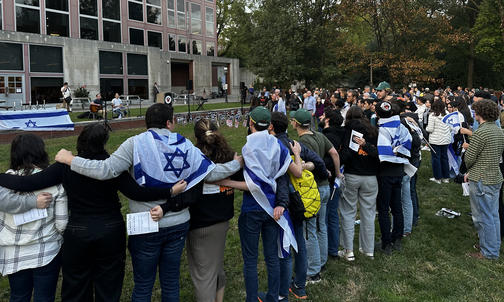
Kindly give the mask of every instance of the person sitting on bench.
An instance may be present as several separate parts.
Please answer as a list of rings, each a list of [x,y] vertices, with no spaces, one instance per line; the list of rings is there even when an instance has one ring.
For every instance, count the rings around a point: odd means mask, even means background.
[[[117,114],[119,119],[121,119],[123,115],[127,115],[127,111],[125,106],[123,105],[122,101],[119,97],[119,93],[115,93],[115,96],[113,100],[112,101],[113,110],[113,114]]]

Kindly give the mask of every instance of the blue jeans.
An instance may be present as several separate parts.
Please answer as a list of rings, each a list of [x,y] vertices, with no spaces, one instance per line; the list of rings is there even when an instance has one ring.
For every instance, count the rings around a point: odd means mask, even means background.
[[[294,223],[294,235],[296,239],[298,247],[298,251],[296,254],[292,249],[290,254],[287,258],[280,259],[280,286],[279,295],[281,296],[288,297],[289,293],[289,288],[291,283],[292,277],[292,257],[293,253],[295,262],[294,268],[295,276],[293,282],[297,286],[298,290],[304,290],[306,281],[307,269],[306,246],[305,240],[303,234],[303,226],[302,222],[298,223]]]
[[[280,264],[278,254],[278,242],[279,226],[265,211],[253,211],[249,212],[241,213],[238,222],[238,226],[244,263],[244,277],[246,293],[246,302],[258,302],[258,273],[257,269],[258,257],[259,237],[262,236],[264,258],[267,266],[268,282],[268,289],[266,297],[266,301],[271,302],[278,301],[280,282]]]
[[[139,235],[130,236],[128,244],[131,255],[135,283],[132,295],[132,301],[151,301],[152,291],[155,280],[158,267],[159,265],[159,280],[161,288],[163,302],[174,301],[179,301],[179,285],[180,265],[181,257],[189,227],[189,221],[175,226],[164,228],[160,228],[159,232]]]
[[[449,178],[449,171],[448,156],[447,152],[448,148],[448,145],[436,145],[432,144],[433,152],[431,152],[431,156],[433,175],[435,179],[439,180],[443,178]]]
[[[403,234],[411,233],[412,229],[413,217],[413,205],[411,197],[411,178],[407,174],[402,177],[401,195],[401,199],[403,215],[404,223],[404,229]]]
[[[330,196],[330,188],[329,184],[324,186],[319,187],[319,191],[321,200],[321,207],[317,215],[318,219],[317,221],[318,225],[318,232],[317,237],[319,242],[320,256],[320,263],[321,267],[325,265],[327,261],[328,257],[328,242],[327,223],[326,225],[327,219],[327,208]]]
[[[327,206],[330,195],[330,190],[329,185],[325,185],[318,188],[320,194],[321,206],[319,211],[315,218],[304,221],[305,227],[308,268],[307,273],[309,277],[317,274],[320,272],[322,266],[327,262],[328,252],[328,248],[327,241],[328,243],[327,233],[326,216]]]
[[[328,244],[328,254],[334,256],[338,256],[339,242],[339,235],[340,231],[338,209],[339,205],[340,193],[340,189],[338,189],[334,192],[334,188],[331,189],[331,194],[334,194],[332,199],[329,200],[327,207],[327,213],[326,217]]]
[[[320,261],[320,252],[317,233],[317,216],[310,218],[303,221],[303,233],[305,241],[306,246],[307,260],[307,275],[311,276],[315,275],[320,272],[321,268]]]
[[[410,187],[411,197],[413,208],[413,221],[411,225],[416,226],[418,221],[419,215],[419,204],[417,192],[416,187],[418,172],[412,177],[411,178]],[[417,163],[413,164],[416,168],[420,168],[421,160]]]
[[[489,185],[485,185],[481,182],[476,182],[470,181],[470,200],[472,217],[474,224],[479,236],[480,249],[483,256],[489,259],[498,259],[501,244],[500,225],[498,206],[499,192],[502,184]]]
[[[10,287],[10,302],[30,302],[32,297],[32,291],[33,293],[33,302],[53,302],[55,299],[55,295],[58,278],[61,265],[60,258],[60,254],[58,254],[50,263],[44,266],[36,268],[22,270],[12,274],[8,275]]]

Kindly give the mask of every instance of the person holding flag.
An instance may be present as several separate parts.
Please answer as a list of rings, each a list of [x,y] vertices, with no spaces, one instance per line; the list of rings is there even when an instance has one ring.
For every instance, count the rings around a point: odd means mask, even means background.
[[[446,105],[448,114],[441,120],[451,128],[451,140],[452,144],[449,143],[447,153],[450,175],[454,177],[459,174],[461,161],[460,153],[458,153],[459,148],[454,148],[455,137],[459,132],[462,126],[465,121],[464,116],[458,111],[457,107],[458,101],[454,100]],[[464,138],[463,134],[462,136],[463,140]]]
[[[440,100],[436,100],[432,105],[428,120],[428,124],[425,130],[430,133],[429,138],[429,142],[433,150],[431,153],[431,158],[433,174],[434,177],[429,180],[438,184],[445,183],[449,183],[449,177],[450,179],[449,170],[450,172],[448,157],[448,147],[452,140],[452,129],[448,124],[448,118],[446,123],[442,120],[447,116],[445,104]],[[450,123],[453,121],[455,125],[455,116],[450,116]]]
[[[404,229],[404,224],[401,200],[401,186],[403,177],[405,172],[411,176],[416,172],[416,168],[409,163],[410,152],[412,140],[411,135],[405,126],[401,124],[399,110],[393,110],[391,102],[385,101],[381,101],[376,106],[376,113],[379,118],[378,123],[379,129],[377,145],[378,155],[380,162],[378,176],[378,192],[377,201],[378,217],[381,233],[381,243],[378,247],[382,252],[388,255],[392,254],[392,249],[400,251],[401,247],[401,240]],[[393,218],[393,228],[391,233],[391,224],[389,211],[391,211]]]

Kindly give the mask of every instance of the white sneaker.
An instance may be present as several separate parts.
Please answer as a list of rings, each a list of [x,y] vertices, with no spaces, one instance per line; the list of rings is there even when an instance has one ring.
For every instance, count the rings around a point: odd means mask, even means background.
[[[429,180],[438,184],[441,184],[441,180],[439,180],[434,178],[430,178]]]
[[[370,258],[370,259],[374,259],[374,255],[373,253],[369,253],[363,252],[365,251],[361,248],[359,248],[359,252],[364,255]]]
[[[353,251],[348,250],[344,249],[338,251],[338,255],[340,258],[344,258],[347,261],[354,261],[355,259],[355,257]]]
[[[445,183],[449,183],[450,181],[450,179],[448,178],[444,179],[442,179],[442,182]]]
[[[428,146],[424,146],[420,149],[423,151],[430,151],[430,148]]]

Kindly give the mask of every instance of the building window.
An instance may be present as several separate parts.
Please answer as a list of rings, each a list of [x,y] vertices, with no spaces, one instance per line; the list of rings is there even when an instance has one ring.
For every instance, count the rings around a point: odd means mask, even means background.
[[[40,34],[40,6],[38,0],[15,0],[16,14],[16,30],[22,32],[36,33]]]
[[[176,28],[175,19],[175,0],[167,0],[168,20],[167,25],[172,28]]]
[[[61,87],[63,84],[63,78],[53,77],[31,77],[31,99],[32,103],[43,103],[45,100],[45,103],[60,103],[61,91]]]
[[[95,0],[80,0],[79,7],[81,16],[82,15],[93,16],[97,17],[98,16],[97,11],[97,1]]]
[[[161,14],[161,5],[160,0],[147,0],[147,22],[149,23],[161,25],[162,24],[161,19],[162,19]]]
[[[169,50],[172,51],[176,51],[176,36],[170,34],[169,37]]]
[[[0,70],[14,70],[23,71],[23,49],[21,44],[7,43],[0,43]]]
[[[148,99],[148,79],[129,79],[128,82],[128,94],[131,95],[137,95],[141,98],[144,99]]]
[[[121,22],[105,21],[104,19],[103,24],[103,39],[104,41],[121,43]]]
[[[181,36],[179,36],[178,39],[178,51],[184,53],[188,51],[187,48],[187,41],[185,37]]]
[[[82,39],[98,40],[98,20],[95,18],[80,17],[80,35]]]
[[[67,12],[63,13],[50,11],[46,8],[46,35],[69,37],[69,16]]]
[[[191,33],[194,34],[201,34],[202,32],[201,30],[202,26],[201,11],[201,7],[199,4],[191,3]]]
[[[59,73],[63,73],[63,62],[62,47],[55,47],[35,45],[30,45],[30,72],[38,72]]]
[[[215,35],[214,13],[214,10],[211,8],[207,7],[206,10],[205,15],[206,25],[205,23],[206,31],[206,35],[210,37],[214,37]]]
[[[201,41],[195,40],[193,40],[192,43],[192,47],[193,51],[192,53],[196,55],[201,55],[202,47],[202,45]]]
[[[184,0],[177,0],[177,28],[180,30],[186,30],[185,8],[184,4]]]
[[[102,14],[104,19],[115,20],[121,20],[120,15],[120,4],[119,0],[102,0],[103,12]]]
[[[206,44],[206,48],[207,56],[215,56],[215,43],[213,42],[207,42]]]
[[[127,55],[128,75],[148,75],[147,61],[147,57],[146,55],[134,54],[129,53]]]
[[[128,3],[129,18],[130,20],[143,21],[143,3],[141,2],[133,1],[129,0]]]
[[[114,98],[115,93],[119,93],[121,96],[124,92],[124,88],[123,79],[111,78],[100,78],[100,92],[103,98],[107,99],[105,100],[110,100]]]
[[[46,9],[50,9],[59,11],[63,11],[68,12],[68,0],[47,0],[45,1]]]
[[[99,58],[100,74],[118,74],[123,75],[123,58],[122,53],[118,52],[100,51],[99,54]]]
[[[162,33],[150,31],[147,32],[148,38],[148,46],[157,47],[162,49],[163,48],[162,44]]]
[[[97,4],[97,0],[80,0],[79,5],[80,19],[80,37],[84,39],[98,40],[98,23]]]
[[[130,40],[130,44],[139,45],[144,45],[144,31],[140,29],[130,28],[129,30]]]

